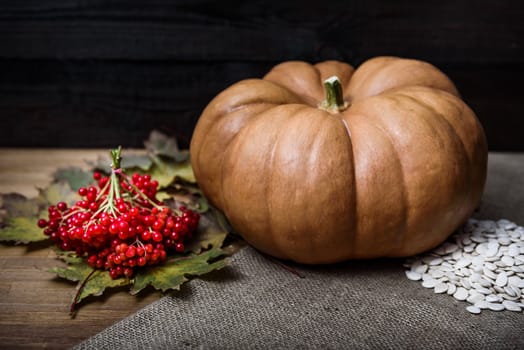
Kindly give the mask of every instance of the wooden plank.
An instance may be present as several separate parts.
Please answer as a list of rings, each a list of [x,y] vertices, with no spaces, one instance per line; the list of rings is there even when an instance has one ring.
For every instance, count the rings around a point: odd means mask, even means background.
[[[199,63],[154,62],[70,61],[13,61],[0,63],[0,108],[2,120],[0,131],[0,147],[113,147],[120,145],[127,147],[140,147],[152,129],[158,129],[168,134],[176,136],[181,146],[187,148],[195,125],[200,114],[210,100],[223,89],[237,81],[245,78],[260,77],[272,66],[268,63],[248,63],[230,62],[206,64]],[[481,65],[466,64],[438,66],[454,80],[464,98],[476,112],[485,128],[491,150],[504,151],[524,151],[524,139],[520,136],[524,128],[522,92],[521,82],[524,78],[524,65]]]
[[[225,2],[193,1],[150,1],[146,7],[142,2],[130,1],[124,5],[108,1],[69,2],[61,0],[53,0],[44,2],[25,2],[5,1],[0,6],[0,57],[31,59],[121,59],[125,60],[232,61],[276,61],[294,59],[319,60],[335,58],[358,62],[371,56],[387,54],[407,56],[432,60],[439,63],[515,63],[524,60],[524,26],[523,22],[524,8],[519,1],[509,0],[485,1],[472,0],[456,1],[430,1],[416,2],[405,0],[386,2],[375,0],[354,2],[330,0],[315,4],[301,1],[229,1]]]
[[[69,306],[74,293],[74,284],[54,277],[46,270],[60,263],[45,243],[30,247],[22,246],[0,245],[0,347],[22,349],[45,348],[67,349],[156,300],[160,297],[159,293],[151,292],[135,297],[123,292],[110,294],[93,302],[93,298],[80,309],[74,320],[69,317]],[[74,150],[0,149],[0,193],[15,191],[31,196],[36,194],[35,186],[46,186],[51,179],[51,175],[57,167],[70,166],[85,166],[85,160],[94,160],[105,154],[106,150]]]

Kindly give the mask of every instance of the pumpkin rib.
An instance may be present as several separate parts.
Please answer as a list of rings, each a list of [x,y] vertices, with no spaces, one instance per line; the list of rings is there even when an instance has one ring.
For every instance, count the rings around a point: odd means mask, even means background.
[[[275,181],[271,180],[279,190],[285,189],[286,184],[290,184],[289,201],[293,208],[288,226],[281,214],[271,224],[279,230],[276,238],[286,253],[285,258],[305,263],[329,263],[350,257],[348,248],[355,239],[351,229],[355,220],[351,216],[355,208],[349,196],[345,196],[347,201],[332,203],[333,195],[349,190],[354,192],[355,188],[347,189],[353,182],[351,142],[338,118],[327,112],[306,106],[287,114],[286,123],[279,126],[283,128],[280,139],[283,145],[277,148],[273,160],[273,169],[277,169]],[[299,163],[292,162],[292,168],[286,168],[286,151],[295,138],[284,130],[297,130],[299,124],[304,125],[307,132],[300,140],[298,148],[303,150]],[[287,208],[284,204],[287,200],[279,196],[267,199],[273,202],[279,210]],[[330,182],[337,183],[335,187],[328,187],[328,191],[315,196],[317,184],[321,186]],[[344,159],[348,160],[340,163],[332,158],[332,154],[339,154],[345,152]],[[294,175],[298,172],[304,174],[293,181]],[[332,147],[332,141],[336,141],[336,151]],[[285,172],[292,171],[291,179]],[[336,179],[334,179],[332,170],[336,171]],[[302,213],[301,219],[296,213]],[[327,241],[325,237],[333,237]],[[278,185],[279,179],[284,180]],[[326,221],[327,217],[333,218]]]
[[[224,199],[225,187],[224,183],[227,179],[225,174],[230,170],[226,167],[229,163],[228,160],[232,152],[231,148],[235,145],[236,142],[239,142],[239,137],[243,137],[243,133],[247,132],[252,125],[257,122],[258,119],[264,119],[265,114],[279,114],[274,112],[274,110],[279,108],[283,108],[283,106],[289,106],[291,105],[303,108],[309,108],[302,104],[281,104],[279,105],[275,105],[263,111],[250,119],[250,122],[248,123],[235,134],[228,144],[226,148],[222,152],[224,160],[222,163],[222,166],[220,170],[220,188],[221,186],[220,192],[222,196],[221,201],[223,204],[228,202]],[[225,205],[222,209],[226,215],[228,218],[230,209]],[[279,253],[273,252],[273,254],[277,255],[286,256],[281,250],[279,246],[278,249]],[[273,235],[269,235],[265,234],[266,240],[269,236],[272,241],[274,242]],[[273,225],[268,225],[271,231]],[[270,217],[269,213],[266,213],[265,216]],[[273,243],[272,247],[277,247],[277,245]],[[275,150],[275,145],[273,145],[272,149]],[[268,201],[265,202],[267,205]],[[277,142],[278,144],[278,137]],[[267,166],[263,167],[266,168]]]
[[[321,100],[324,92],[321,85],[311,84],[309,80],[320,81],[320,72],[312,65],[308,63],[300,61],[287,61],[276,66],[262,78],[265,81],[272,82],[302,98],[303,102],[309,106],[316,107],[317,102]],[[308,74],[316,78],[308,79]],[[296,71],[300,71],[301,73],[297,75]]]
[[[380,125],[375,124],[374,127],[382,132],[391,145],[395,155],[396,155],[395,159],[396,163],[400,164],[400,179],[401,183],[400,185],[402,189],[401,193],[403,213],[401,222],[402,224],[398,231],[398,232],[402,233],[396,237],[392,237],[391,243],[395,243],[393,248],[390,247],[389,253],[386,253],[386,256],[390,256],[391,252],[398,249],[403,245],[404,241],[404,237],[408,227],[410,208],[408,199],[405,171],[402,165],[402,157],[400,156],[400,152],[397,147],[398,143],[395,142],[395,138],[391,136],[390,131]],[[381,234],[380,232],[376,232],[375,234]],[[399,241],[398,236],[401,236]]]
[[[467,148],[464,141],[453,124],[451,122],[445,114],[434,108],[424,101],[417,99],[418,103],[425,106],[435,114],[439,116],[448,126],[452,133],[458,141],[461,147],[462,154],[467,161],[467,166],[464,167],[467,173],[466,177],[469,178],[473,177],[471,171],[474,165],[474,161],[471,154],[467,150]],[[456,98],[449,102],[455,106],[460,108],[460,111],[458,113],[459,119],[463,119],[466,109],[466,105],[460,100]],[[467,198],[472,198],[472,195],[474,195],[476,189],[475,186],[464,186],[467,190]],[[476,208],[472,208],[468,214],[467,217],[471,216]],[[463,219],[464,222],[467,218]],[[480,198],[476,200],[480,201]],[[454,97],[456,96],[450,95]]]
[[[423,113],[419,114],[419,117],[424,119],[427,126],[429,126],[432,131],[432,135],[440,139],[440,144],[450,144],[447,147],[451,147],[456,148],[453,144],[459,147],[460,153],[461,154],[460,158],[464,159],[468,162],[466,166],[461,167],[461,171],[465,170],[467,173],[466,177],[468,177],[472,162],[465,148],[464,142],[446,116],[420,99],[413,97],[399,89],[391,94],[393,94],[408,99],[429,111],[431,115],[435,115],[439,118],[430,118]],[[445,130],[446,135],[443,135],[442,132],[437,129],[434,124],[438,120],[441,125],[441,129]],[[465,186],[467,190],[466,198],[470,198],[472,190],[471,186]],[[403,236],[404,240],[409,240],[413,237]],[[451,134],[454,141],[450,143],[449,138]],[[458,161],[460,165],[462,162]]]
[[[254,106],[267,106],[267,108],[256,113],[251,114],[246,117],[247,121],[243,123],[243,124],[232,137],[225,141],[223,146],[226,150],[236,136],[237,136],[241,129],[248,125],[250,120],[269,109],[279,106],[271,103],[260,102],[250,105],[243,105],[229,113],[221,115],[219,118],[215,118],[215,122],[208,127],[206,133],[207,137],[202,138],[198,149],[192,149],[193,156],[191,162],[196,175],[200,174],[201,153],[209,150],[210,146],[207,142],[213,142],[214,138],[208,136],[213,134],[215,130],[222,131],[222,124],[227,124],[232,123],[227,119],[236,118],[240,118],[243,116],[231,116],[234,114],[240,112],[244,109],[251,108]],[[222,164],[225,152],[217,152],[217,162]],[[223,198],[221,198],[214,200],[216,198],[211,198],[214,205],[219,205],[219,203],[223,203]],[[220,172],[222,177],[222,172]]]
[[[273,181],[274,171],[269,171],[269,177],[267,180],[266,184],[265,199],[266,197],[267,216],[269,219],[269,236],[272,242],[274,247],[276,247],[280,255],[285,256],[284,250],[285,251],[275,238],[274,225],[272,221],[273,213],[273,209],[272,205],[273,201]],[[266,162],[266,168],[272,169],[275,159],[275,155],[280,143],[281,135],[285,132],[287,128],[282,125],[278,132],[276,137],[276,141],[273,145],[269,158]],[[299,116],[300,110],[303,110],[308,107],[304,105],[297,105],[297,110],[291,115],[295,118],[298,114]],[[288,123],[290,118],[286,118],[288,119],[284,123],[284,125]]]
[[[202,160],[202,152],[206,153],[210,152],[214,153],[214,158],[211,162],[216,165],[216,157],[223,159],[223,154],[220,149],[225,148],[244,126],[249,123],[249,120],[261,113],[276,106],[287,104],[291,101],[301,103],[302,99],[291,91],[281,86],[270,81],[265,81],[261,79],[246,79],[235,84],[215,97],[205,109],[202,114],[203,118],[199,118],[191,143],[191,160],[195,175],[201,182],[206,178],[208,182],[213,180],[213,176],[209,176],[210,166]],[[251,114],[248,113],[243,124],[229,140],[224,141],[219,138],[222,147],[211,147],[207,142],[215,143],[216,138],[212,135],[221,135],[223,139],[222,125],[229,125],[233,122],[227,120],[233,117],[240,117],[234,114],[239,113],[245,108],[256,109],[256,106],[265,106],[267,103],[267,108]],[[224,105],[217,103],[223,99],[229,100],[233,99],[232,103]],[[218,202],[223,199],[217,199],[211,203],[218,206]],[[202,186],[203,188],[210,187],[216,193],[215,186]],[[207,169],[206,174],[199,176],[203,170],[201,168]]]
[[[432,112],[432,114],[438,115],[443,122],[448,126],[447,130],[452,132],[454,136],[454,139],[458,140],[461,147],[462,152],[465,156],[468,162],[467,168],[470,168],[472,161],[469,154],[466,150],[466,147],[463,139],[461,138],[456,129],[446,116],[438,110],[432,106],[421,100],[413,97],[405,93],[400,92],[396,93],[406,98],[408,98],[422,106],[423,106],[428,110]],[[463,115],[464,105],[462,104],[461,112],[460,115]],[[438,136],[442,138],[441,134]],[[427,119],[424,115],[423,117]]]
[[[353,189],[352,193],[352,197],[350,201],[351,206],[353,209],[351,215],[353,218],[353,228],[348,232],[352,232],[352,239],[350,244],[348,250],[350,256],[355,256],[355,251],[357,236],[358,231],[359,233],[359,217],[357,214],[358,203],[357,202],[357,192],[358,188],[356,182],[356,172],[354,152],[353,141],[351,136],[351,132],[350,128],[346,119],[346,114],[338,114],[337,116],[344,128],[350,147],[348,151],[351,161],[350,166],[352,170],[351,178],[352,177],[351,185]]]
[[[460,98],[458,91],[451,80],[441,71],[430,63],[417,60],[394,57],[379,57],[367,61],[357,68],[348,87],[348,92],[353,100],[359,100],[378,95],[403,87],[411,87],[418,86],[432,88],[450,93]]]

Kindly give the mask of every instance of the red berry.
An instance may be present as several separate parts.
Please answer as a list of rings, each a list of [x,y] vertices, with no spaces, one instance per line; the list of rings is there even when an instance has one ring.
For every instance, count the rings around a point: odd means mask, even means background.
[[[145,266],[147,262],[146,258],[142,256],[140,256],[137,260],[137,265],[140,266]]]
[[[47,227],[48,223],[45,219],[39,219],[37,223],[38,227],[43,228]]]
[[[161,242],[163,239],[163,238],[162,234],[156,231],[155,230],[152,234],[152,237],[153,241],[157,242]]]
[[[145,241],[149,241],[151,238],[151,232],[149,231],[143,231],[140,235],[142,240]]]
[[[63,211],[67,210],[67,204],[64,202],[61,202],[57,203],[57,209],[61,211]]]
[[[136,250],[135,246],[129,246],[126,251],[125,253],[128,258],[133,258],[136,254]]]

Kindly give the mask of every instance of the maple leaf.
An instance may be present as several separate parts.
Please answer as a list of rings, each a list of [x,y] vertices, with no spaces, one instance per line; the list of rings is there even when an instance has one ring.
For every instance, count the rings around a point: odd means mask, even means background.
[[[60,277],[75,282],[79,282],[76,288],[77,292],[74,297],[72,302],[71,309],[73,311],[75,305],[79,303],[88,296],[99,296],[103,294],[106,289],[124,286],[130,284],[129,279],[124,278],[112,279],[107,271],[103,270],[96,270],[89,266],[84,259],[71,252],[55,251],[59,259],[63,260],[68,264],[67,267],[59,267],[51,268],[49,271],[56,274]]]
[[[151,155],[156,156],[160,156],[168,158],[171,158],[174,162],[179,163],[187,161],[189,157],[189,152],[186,150],[180,150],[178,146],[175,138],[166,135],[154,129],[150,134],[148,140],[144,141],[144,145],[146,149]]]
[[[202,215],[199,224],[197,231],[193,239],[187,242],[186,247],[186,251],[198,253],[204,249],[207,249],[211,247],[221,247],[229,232],[223,228],[212,215],[216,215],[216,211],[214,209],[213,212],[208,215]]]
[[[208,201],[206,197],[202,194],[201,190],[197,187],[195,183],[187,182],[182,179],[178,178],[167,188],[164,189],[162,195],[164,201],[173,200],[176,202],[181,202],[190,209],[198,212],[201,214],[205,213],[209,210],[210,206]]]
[[[17,244],[26,244],[32,242],[38,242],[49,238],[45,235],[44,236],[42,229],[37,226],[37,217],[32,217],[18,216],[16,217],[7,217],[4,223],[5,226],[0,229],[0,241],[9,241],[14,242]]]
[[[87,171],[77,167],[70,167],[68,168],[62,168],[55,171],[54,175],[54,179],[58,182],[66,182],[70,185],[71,190],[76,191],[80,188],[86,186],[93,181],[92,173],[91,171]]]
[[[11,193],[7,194],[1,194],[2,204],[2,209],[6,210],[8,216],[17,217],[21,216],[25,216],[30,217],[37,216],[43,207],[39,200],[35,198],[27,198],[21,194],[15,193]]]
[[[188,276],[199,276],[224,267],[228,264],[229,260],[224,258],[216,260],[216,259],[225,255],[223,249],[216,247],[197,255],[192,253],[190,256],[168,260],[165,264],[158,266],[144,269],[139,271],[135,277],[130,292],[134,295],[138,293],[149,285],[164,292],[171,289],[178,290],[182,284],[188,280]]]
[[[61,201],[65,202],[69,205],[73,205],[78,200],[78,196],[76,192],[72,190],[71,186],[69,185],[68,181],[61,181],[53,183],[46,188],[42,189],[39,189],[39,194],[37,199],[41,200],[45,204],[55,204]]]
[[[1,196],[2,210],[5,210],[5,215],[2,219],[0,227],[0,241],[14,242],[17,244],[26,244],[32,242],[42,241],[48,238],[37,225],[37,221],[39,217],[39,212],[42,210],[43,206],[38,199],[34,198],[29,199],[20,194],[10,193]]]

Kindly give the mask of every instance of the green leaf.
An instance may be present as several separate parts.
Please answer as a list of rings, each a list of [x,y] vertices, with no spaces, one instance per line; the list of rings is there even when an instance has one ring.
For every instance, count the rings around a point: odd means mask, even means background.
[[[77,289],[78,293],[73,301],[74,304],[78,303],[85,298],[89,296],[101,296],[106,289],[129,285],[130,281],[124,278],[121,278],[113,280],[107,271],[103,270],[95,270],[90,266],[81,258],[76,258],[72,255],[66,255],[59,257],[68,261],[68,266],[64,268],[60,267],[50,268],[50,272],[56,273],[60,277],[71,281],[78,282]]]
[[[58,259],[62,260],[68,264],[72,264],[79,263],[83,261],[83,258],[77,255],[75,252],[71,251],[65,251],[55,246],[52,249],[57,256]]]
[[[14,216],[18,217],[25,216],[29,217],[38,216],[41,209],[41,206],[39,202],[36,198],[27,198],[21,194],[15,193],[11,193],[7,194],[1,194],[2,209],[6,210],[8,216]]]
[[[121,165],[122,168],[125,169],[137,168],[143,171],[149,170],[153,163],[153,162],[149,156],[145,154],[131,154],[125,153],[122,158]]]
[[[110,276],[108,271],[96,270],[86,283],[77,298],[75,303],[79,303],[83,299],[89,296],[99,296],[103,294],[106,289],[119,287],[129,285],[130,281],[125,278],[112,279]]]
[[[48,239],[48,237],[43,234],[43,230],[37,226],[38,217],[23,217],[20,216],[16,217],[8,217],[5,221],[5,227],[0,229],[0,241],[10,241],[18,243],[26,244],[30,242],[36,242]]]
[[[58,169],[54,174],[54,179],[58,182],[65,182],[69,184],[71,190],[76,191],[81,187],[87,186],[93,182],[92,171],[87,171],[77,167],[70,167],[66,168]]]
[[[153,160],[154,164],[151,168],[149,172],[152,178],[159,182],[160,189],[169,185],[178,177],[182,178],[187,181],[196,182],[192,168],[190,162],[188,161],[182,163],[178,163],[171,161],[167,159],[163,159],[159,157],[155,157]]]
[[[170,137],[154,129],[150,134],[149,139],[144,142],[145,147],[149,153],[155,156],[162,156],[170,158],[176,162],[183,162],[188,160],[189,154],[188,150],[180,150],[174,137]]]
[[[162,199],[166,202],[170,200],[183,203],[186,206],[192,210],[199,212],[201,214],[205,213],[211,208],[207,199],[196,185],[192,183],[181,181],[178,178],[175,182],[163,191],[158,193],[162,193]]]
[[[228,260],[224,258],[224,253],[222,249],[218,248],[214,248],[198,255],[193,255],[176,259],[169,260],[163,265],[144,269],[139,271],[134,279],[134,282],[131,288],[131,294],[137,294],[149,285],[158,290],[165,291],[172,289],[178,290],[182,284],[188,280],[188,276],[199,276],[224,267],[228,264]]]
[[[222,227],[216,219],[214,211],[210,211],[207,215],[202,215],[200,219],[198,228],[193,238],[186,245],[186,250],[194,253],[198,253],[205,249],[207,249],[211,247],[218,248],[222,246],[229,232]]]
[[[74,205],[79,198],[76,191],[73,191],[67,181],[61,181],[59,182],[55,182],[48,186],[47,188],[39,190],[39,198],[48,204],[52,204],[53,205],[61,201],[65,202],[69,205]]]

